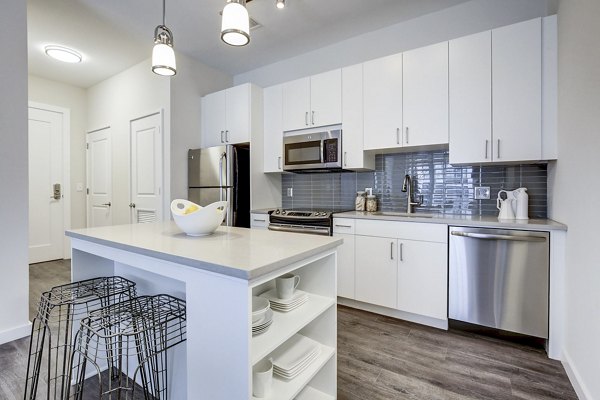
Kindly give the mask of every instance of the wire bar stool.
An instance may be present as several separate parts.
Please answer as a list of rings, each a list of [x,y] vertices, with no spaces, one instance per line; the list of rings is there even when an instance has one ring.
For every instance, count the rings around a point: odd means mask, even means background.
[[[26,381],[24,395],[24,400],[34,400],[39,395],[41,399],[45,393],[45,399],[63,399],[70,385],[69,378],[70,373],[69,368],[73,347],[73,332],[77,330],[77,326],[80,320],[94,310],[133,298],[136,294],[135,283],[122,277],[101,277],[57,286],[42,294],[39,302],[37,314],[32,323]]]
[[[102,400],[130,400],[134,399],[156,400],[168,400],[168,369],[167,350],[186,340],[186,306],[184,301],[168,295],[162,294],[154,296],[140,296],[90,312],[88,317],[81,321],[80,328],[76,336],[70,371],[73,385],[66,398],[76,400],[91,398]]]

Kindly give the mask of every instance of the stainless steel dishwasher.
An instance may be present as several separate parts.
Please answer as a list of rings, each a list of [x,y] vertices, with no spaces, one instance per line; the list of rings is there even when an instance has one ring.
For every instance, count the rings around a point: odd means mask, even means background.
[[[449,248],[449,318],[456,320],[548,339],[549,269],[549,233],[513,230],[463,227],[450,227]]]

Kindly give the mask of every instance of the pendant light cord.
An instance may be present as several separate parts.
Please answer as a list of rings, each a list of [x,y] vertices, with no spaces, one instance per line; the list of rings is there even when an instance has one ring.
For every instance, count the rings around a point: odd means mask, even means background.
[[[166,0],[163,0],[163,26],[167,25],[165,23],[166,4]]]

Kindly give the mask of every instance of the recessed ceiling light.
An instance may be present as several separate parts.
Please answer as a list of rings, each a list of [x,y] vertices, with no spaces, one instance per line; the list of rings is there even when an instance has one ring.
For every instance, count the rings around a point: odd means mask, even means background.
[[[276,0],[276,6],[278,9],[282,9],[285,8],[285,0]]]
[[[44,47],[45,53],[49,56],[55,59],[63,62],[72,63],[78,63],[82,61],[82,55],[78,52],[72,49],[63,46],[55,45],[49,45]]]

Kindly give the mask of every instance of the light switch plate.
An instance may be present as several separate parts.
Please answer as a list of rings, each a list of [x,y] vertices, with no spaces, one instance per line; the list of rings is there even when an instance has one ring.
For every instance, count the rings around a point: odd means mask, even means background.
[[[475,187],[475,199],[490,199],[490,187]]]
[[[287,197],[293,197],[293,188],[287,188]]]

